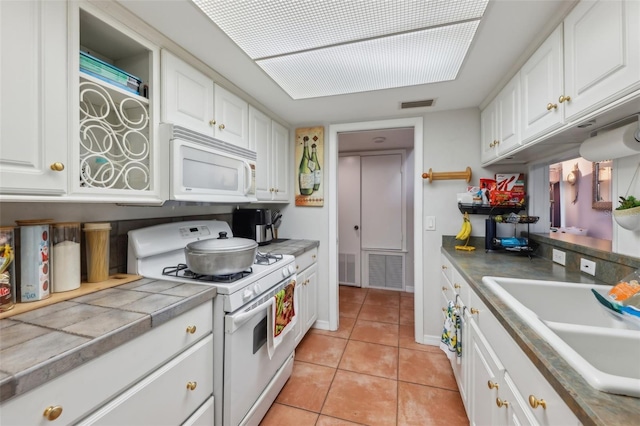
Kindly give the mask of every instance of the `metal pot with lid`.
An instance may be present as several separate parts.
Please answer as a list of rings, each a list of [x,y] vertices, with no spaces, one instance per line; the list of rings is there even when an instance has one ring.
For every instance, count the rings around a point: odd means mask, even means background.
[[[244,271],[250,267],[254,262],[255,257],[258,245],[254,240],[243,238],[231,238],[227,237],[227,232],[220,232],[218,238],[209,239],[197,241],[187,244],[185,251],[186,263],[190,270],[197,274],[210,275],[228,275]]]

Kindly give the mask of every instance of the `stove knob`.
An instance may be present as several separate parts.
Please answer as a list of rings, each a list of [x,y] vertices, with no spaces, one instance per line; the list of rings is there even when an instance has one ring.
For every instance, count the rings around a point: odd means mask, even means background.
[[[252,293],[249,289],[245,289],[245,291],[243,293],[243,300],[246,300],[251,298],[252,297]]]
[[[254,293],[256,296],[260,295],[262,291],[261,292],[261,288],[259,284],[256,284],[254,287]]]
[[[282,276],[286,278],[289,274],[286,267],[285,266],[282,270]]]
[[[294,266],[293,265],[289,265],[288,268],[289,269],[289,273],[290,275],[294,274],[295,270]]]

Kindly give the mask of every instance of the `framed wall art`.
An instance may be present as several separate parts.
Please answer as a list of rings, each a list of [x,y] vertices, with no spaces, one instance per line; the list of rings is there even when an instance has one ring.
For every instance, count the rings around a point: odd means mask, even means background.
[[[295,202],[296,206],[323,206],[324,196],[323,167],[324,168],[324,126],[316,126],[318,127],[300,128],[296,129],[296,143],[294,159],[295,183]]]

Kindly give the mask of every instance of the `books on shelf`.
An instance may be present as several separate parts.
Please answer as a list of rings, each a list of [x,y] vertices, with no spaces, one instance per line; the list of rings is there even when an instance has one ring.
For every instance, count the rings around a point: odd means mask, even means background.
[[[80,71],[102,80],[106,82],[133,93],[139,95],[142,84],[142,80],[116,67],[93,56],[80,50]]]

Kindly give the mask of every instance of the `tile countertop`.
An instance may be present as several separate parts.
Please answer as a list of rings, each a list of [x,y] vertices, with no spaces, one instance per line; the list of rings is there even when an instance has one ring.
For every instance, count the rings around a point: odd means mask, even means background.
[[[287,254],[296,256],[300,256],[307,251],[319,246],[319,241],[313,240],[287,239],[278,239],[266,245],[259,246],[258,251],[277,254]]]
[[[28,391],[79,366],[201,304],[211,300],[216,296],[216,288],[204,285],[142,279],[54,304],[0,320],[0,402]]]
[[[564,267],[539,257],[528,257],[511,253],[489,252],[478,250],[471,252],[456,251],[453,247],[442,246],[441,252],[448,258],[487,306],[506,330],[583,424],[616,425],[636,424],[640,418],[640,398],[636,398],[606,393],[593,388],[552,348],[533,331],[516,314],[496,297],[482,283],[482,276],[497,276],[591,283],[602,283],[582,273],[567,271]]]

